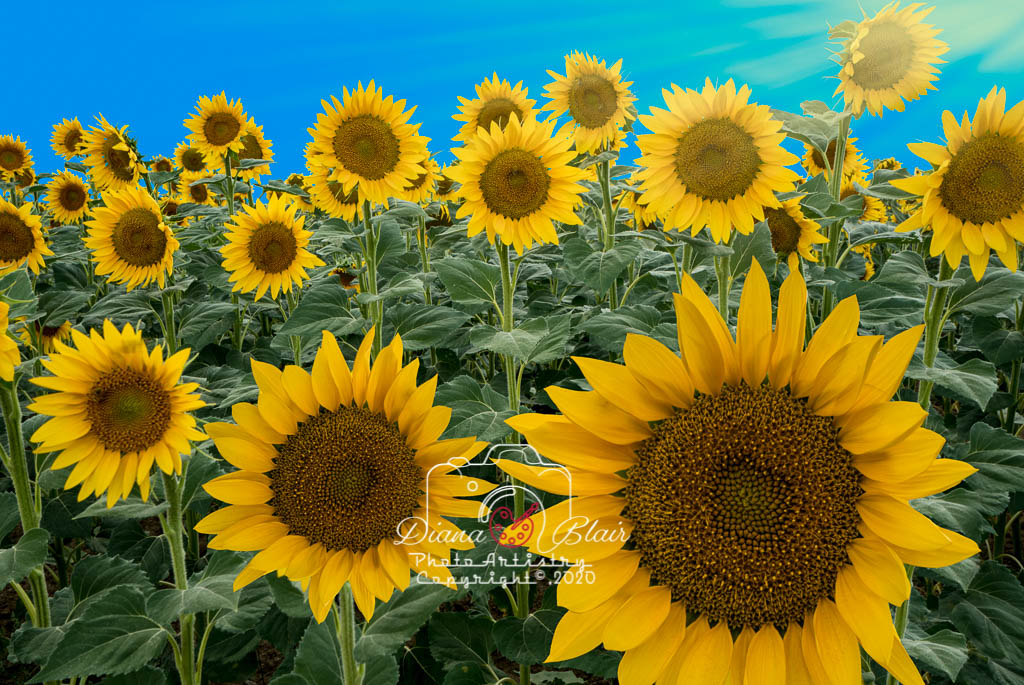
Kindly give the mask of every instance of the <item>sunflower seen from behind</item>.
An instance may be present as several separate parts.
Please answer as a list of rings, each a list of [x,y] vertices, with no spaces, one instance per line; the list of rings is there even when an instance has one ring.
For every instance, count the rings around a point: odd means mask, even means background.
[[[1006,111],[1006,90],[993,88],[979,103],[972,121],[965,111],[961,123],[949,110],[943,113],[942,122],[946,140],[945,145],[926,142],[908,144],[910,150],[933,165],[933,172],[890,181],[893,186],[922,197],[921,204],[895,230],[907,231],[930,226],[933,232],[929,247],[932,256],[943,254],[950,267],[957,269],[966,253],[974,278],[981,280],[989,261],[990,251],[995,251],[1004,265],[1015,271],[1018,265],[1017,242],[1024,242],[1024,100]]]
[[[528,89],[522,88],[522,81],[513,86],[506,80],[500,79],[495,71],[492,77],[475,86],[477,98],[469,99],[459,96],[459,112],[451,118],[464,123],[453,141],[466,143],[477,134],[478,129],[489,130],[493,121],[503,130],[513,116],[522,122],[525,118],[536,118],[535,101],[527,97]]]
[[[212,97],[201,96],[195,107],[197,111],[184,121],[184,125],[190,130],[188,137],[191,147],[197,148],[207,159],[220,160],[230,151],[238,152],[243,146],[242,137],[245,133],[248,120],[240,100],[228,101],[224,92]]]
[[[41,362],[53,375],[33,378],[32,383],[55,392],[36,397],[28,409],[50,417],[31,437],[39,453],[59,452],[50,468],[56,470],[73,467],[63,487],[68,490],[80,485],[79,502],[92,494],[107,494],[107,507],[127,496],[137,483],[142,500],[148,499],[153,463],[165,473],[182,473],[181,455],[191,454],[190,441],[207,439],[188,412],[206,406],[195,392],[199,384],[178,382],[191,351],[186,348],[165,359],[161,345],[148,350],[140,332],[127,323],[120,331],[109,319],[104,321],[102,333],[94,328],[89,335],[72,330],[73,347],[55,340],[55,352]]]
[[[53,252],[48,248],[43,237],[41,218],[31,213],[31,203],[16,206],[0,196],[0,275],[8,273],[26,264],[36,275],[44,265],[44,256],[53,256]]]
[[[737,91],[732,79],[716,89],[707,79],[703,91],[685,90],[673,84],[672,91],[663,91],[668,109],[651,108],[651,115],[640,115],[640,120],[652,133],[638,136],[641,170],[636,172],[643,198],[664,221],[664,230],[690,228],[695,236],[706,224],[715,242],[729,241],[732,227],[744,235],[752,232],[755,222],[764,220],[763,207],[780,207],[774,193],[793,191],[798,175],[787,167],[798,162],[798,158],[780,146],[786,135],[780,131],[783,122],[772,119],[770,107],[748,102],[751,90],[745,85]]]
[[[84,134],[81,149],[84,164],[88,169],[89,175],[95,185],[102,190],[120,190],[137,185],[140,177],[140,164],[135,150],[129,146],[125,133],[127,124],[119,129],[110,124],[101,114],[97,118],[99,124]]]
[[[32,167],[32,156],[26,144],[20,140],[20,136],[16,138],[9,135],[0,136],[0,180],[10,182],[18,175]]]
[[[494,485],[451,472],[455,465],[466,463],[488,445],[471,437],[441,440],[452,410],[433,404],[437,378],[417,384],[418,358],[403,367],[401,339],[397,336],[369,363],[374,330],[364,337],[351,368],[333,335],[325,330],[310,373],[297,366],[276,367],[254,360],[251,367],[260,392],[256,404],[236,404],[232,409],[233,423],[212,423],[205,426],[223,457],[238,469],[203,485],[207,492],[227,505],[197,523],[196,531],[213,535],[209,548],[258,552],[234,581],[236,590],[273,571],[301,583],[316,621],[323,621],[344,583],[349,582],[357,607],[368,620],[373,614],[376,599],[387,600],[395,589],[404,590],[410,582],[410,572],[427,574],[454,588],[454,581],[445,566],[452,550],[473,547],[445,517],[473,517],[486,510],[481,503],[459,498],[486,494]],[[436,533],[433,540],[419,542],[424,525]]]
[[[55,154],[67,160],[73,159],[81,154],[80,146],[84,136],[84,128],[76,117],[70,120],[65,118],[62,122],[54,125],[51,140],[51,146]]]
[[[687,274],[675,301],[679,355],[648,336],[628,334],[623,353],[625,365],[575,357],[593,391],[546,388],[562,415],[524,414],[507,422],[543,455],[566,466],[572,474],[572,498],[534,515],[530,551],[587,563],[595,582],[558,584],[558,603],[569,610],[555,630],[548,661],[568,660],[599,645],[625,652],[618,671],[619,683],[755,683],[855,683],[861,678],[860,647],[906,685],[923,684],[893,627],[889,604],[901,605],[912,592],[903,564],[931,567],[950,565],[979,552],[975,542],[935,525],[907,501],[943,491],[977,470],[963,461],[937,458],[945,439],[922,426],[927,414],[916,402],[891,401],[921,336],[922,325],[884,341],[881,336],[858,336],[859,310],[856,298],[843,299],[804,347],[808,290],[797,270],[781,286],[774,331],[770,285],[755,259],[744,283],[735,338],[708,297]],[[497,463],[512,476],[542,490],[552,488],[542,468],[501,460]],[[597,530],[586,538],[558,537],[568,517],[578,517]]]
[[[54,176],[48,181],[44,202],[54,219],[62,224],[75,224],[81,222],[88,212],[89,193],[87,185],[78,175],[65,171]]]
[[[161,209],[152,196],[137,185],[120,191],[109,191],[102,193],[103,206],[94,208],[92,220],[85,223],[88,228],[84,243],[92,252],[91,257],[98,275],[107,275],[112,283],[124,283],[129,291],[138,286],[147,286],[154,281],[162,288],[173,267],[173,256],[179,245],[170,228],[164,223]]]

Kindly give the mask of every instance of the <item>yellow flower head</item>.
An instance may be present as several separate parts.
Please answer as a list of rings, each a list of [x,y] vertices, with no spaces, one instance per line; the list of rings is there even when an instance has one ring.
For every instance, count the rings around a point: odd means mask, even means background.
[[[76,117],[70,120],[65,118],[62,122],[54,125],[51,140],[51,147],[57,155],[69,160],[81,154],[80,146],[84,136],[84,128]]]
[[[527,98],[528,90],[522,87],[522,81],[513,86],[506,80],[500,80],[495,72],[492,77],[475,86],[477,98],[472,100],[459,96],[459,114],[453,115],[454,120],[464,122],[454,140],[465,143],[474,137],[479,129],[489,130],[492,122],[497,122],[500,128],[504,129],[511,117],[515,117],[521,122],[527,118],[535,118],[537,113],[534,109],[535,101]]]
[[[27,203],[17,207],[0,196],[0,276],[26,264],[37,275],[44,264],[43,257],[55,254],[46,246],[42,233],[42,223],[39,217],[31,213],[31,204]]]

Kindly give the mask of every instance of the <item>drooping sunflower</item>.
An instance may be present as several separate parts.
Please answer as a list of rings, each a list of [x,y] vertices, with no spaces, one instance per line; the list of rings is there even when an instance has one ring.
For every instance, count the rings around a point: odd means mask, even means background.
[[[779,132],[783,122],[772,119],[770,107],[747,102],[751,92],[745,84],[737,93],[732,79],[716,89],[708,79],[701,93],[673,85],[673,92],[664,91],[668,111],[651,107],[652,114],[638,117],[652,133],[638,136],[637,142],[642,155],[637,164],[643,167],[637,174],[646,201],[664,220],[664,230],[691,228],[694,236],[707,224],[716,243],[728,240],[733,226],[742,234],[750,234],[756,221],[764,220],[763,207],[780,207],[774,193],[792,191],[798,175],[786,167],[799,162],[798,158],[780,147],[786,134]]]
[[[191,146],[186,142],[182,142],[177,147],[174,154],[174,159],[176,166],[184,171],[195,172],[202,172],[207,170],[208,166],[206,158],[202,151],[196,147]]]
[[[18,174],[32,167],[32,156],[25,143],[20,140],[20,136],[16,138],[9,135],[0,136],[0,179],[10,182]]]
[[[834,94],[842,93],[846,107],[859,117],[867,109],[871,114],[881,116],[885,110],[904,111],[904,100],[915,100],[930,90],[934,90],[939,71],[934,65],[944,63],[939,57],[948,51],[947,44],[935,38],[942,30],[921,22],[935,7],[923,8],[923,3],[915,3],[900,9],[898,0],[887,5],[871,18],[864,12],[864,19],[858,24],[856,35],[846,43],[838,56],[840,67],[838,78],[840,82]]]
[[[264,137],[262,126],[257,125],[254,119],[250,118],[245,126],[241,137],[242,147],[237,152],[239,159],[262,159],[273,162],[272,142]],[[258,180],[262,174],[270,174],[270,165],[266,164],[239,171],[238,175],[247,180]],[[223,171],[223,162],[217,166]]]
[[[884,202],[878,198],[858,193],[854,185],[854,183],[866,188],[869,184],[866,178],[862,174],[858,173],[852,176],[842,187],[840,193],[840,199],[844,199],[859,194],[863,202],[863,209],[861,215],[856,219],[859,221],[872,221],[881,222],[886,220],[887,212]]]
[[[60,452],[50,469],[59,470],[74,465],[63,487],[69,490],[81,483],[78,500],[107,492],[107,507],[129,494],[137,482],[143,501],[149,496],[151,468],[154,463],[165,473],[181,473],[181,455],[191,453],[189,441],[207,439],[188,412],[206,406],[195,392],[198,383],[178,383],[190,352],[188,347],[165,359],[161,345],[149,352],[140,332],[127,323],[120,332],[109,319],[104,321],[103,334],[93,328],[89,336],[73,329],[74,347],[55,341],[56,352],[41,362],[53,375],[33,378],[31,382],[55,392],[36,397],[28,409],[52,417],[30,437],[37,443],[36,452]]]
[[[51,140],[51,147],[57,155],[69,160],[81,154],[80,145],[84,136],[84,128],[76,117],[71,120],[64,118],[62,122],[54,125]]]
[[[618,140],[620,131],[627,122],[636,118],[635,111],[631,106],[636,99],[628,89],[632,82],[623,81],[621,75],[621,59],[608,68],[604,61],[586,54],[576,52],[565,56],[565,77],[548,69],[548,74],[556,80],[545,87],[544,97],[552,99],[541,108],[552,111],[555,117],[568,112],[574,124],[573,138],[578,152],[586,154],[595,153],[607,148]]]
[[[936,167],[931,173],[890,181],[894,186],[923,197],[921,206],[905,221],[897,227],[896,231],[907,231],[930,225],[933,231],[930,250],[933,257],[943,253],[950,266],[957,269],[966,251],[974,277],[980,280],[988,263],[990,250],[994,250],[1005,265],[1012,270],[1017,270],[1017,241],[1024,241],[1024,100],[1005,112],[1006,90],[994,88],[980,100],[972,122],[965,111],[961,124],[950,111],[943,112],[943,125],[947,143],[943,145],[925,142],[908,144],[909,149]]]
[[[511,117],[515,117],[522,121],[527,118],[536,116],[535,101],[527,98],[528,89],[522,88],[522,81],[513,86],[506,80],[500,80],[495,71],[492,77],[475,86],[477,98],[472,100],[459,96],[459,114],[453,115],[454,120],[464,122],[459,132],[452,140],[466,143],[475,136],[479,127],[489,131],[492,122],[497,122],[500,128],[504,129]]]
[[[92,251],[91,259],[96,265],[96,274],[107,275],[113,283],[125,283],[128,291],[137,286],[146,286],[155,280],[161,288],[173,268],[173,255],[179,244],[169,227],[164,223],[161,210],[154,199],[142,188],[133,185],[125,190],[102,192],[103,206],[93,209],[94,219],[86,223],[88,231],[83,243]]]
[[[231,505],[213,512],[196,525],[196,531],[217,535],[208,542],[212,549],[259,551],[234,581],[236,590],[272,571],[301,583],[316,620],[323,621],[343,584],[350,583],[357,606],[367,619],[372,616],[376,599],[389,599],[394,588],[404,590],[410,582],[410,571],[424,573],[454,588],[454,580],[438,558],[447,562],[451,550],[474,546],[446,517],[476,516],[487,509],[481,503],[458,498],[488,493],[493,484],[451,473],[453,468],[466,463],[488,445],[472,437],[438,440],[448,423],[451,409],[433,405],[436,377],[417,386],[418,359],[402,367],[402,342],[397,335],[370,365],[371,330],[358,350],[351,370],[332,335],[325,331],[310,374],[295,365],[278,369],[253,359],[252,371],[260,390],[258,404],[237,404],[231,409],[235,423],[212,423],[205,426],[224,458],[240,470],[214,479],[203,486],[213,497]],[[433,532],[430,544],[421,535]]]
[[[13,380],[14,370],[20,363],[20,354],[17,343],[8,335],[9,319],[9,307],[8,303],[0,301],[0,337],[0,380],[9,382]]]
[[[248,120],[240,100],[228,101],[224,92],[212,97],[201,96],[196,106],[197,111],[184,121],[184,125],[192,132],[188,136],[191,147],[195,147],[206,157],[213,160],[221,160],[228,151],[238,152],[243,146],[242,140]]]
[[[435,184],[440,180],[440,166],[432,157],[428,157],[423,163],[425,172],[419,175],[403,189],[403,193],[399,198],[422,205],[428,203],[434,194]]]
[[[511,119],[503,130],[493,121],[489,131],[481,131],[464,147],[452,150],[460,162],[448,171],[450,178],[463,185],[459,194],[465,199],[457,214],[458,218],[469,217],[468,234],[470,238],[485,230],[492,245],[496,236],[506,245],[512,244],[520,254],[534,242],[558,244],[558,238],[553,221],[574,225],[582,223],[573,209],[585,188],[577,182],[585,176],[579,169],[569,164],[577,154],[570,149],[571,143],[566,126],[555,134],[553,121],[541,123],[531,118],[522,123],[517,119]]]
[[[208,184],[194,182],[210,177],[210,172],[200,171],[202,172],[183,172],[179,179],[180,198],[183,202],[207,205],[213,206],[217,204],[216,199]]]
[[[791,270],[796,270],[798,256],[812,262],[817,262],[814,245],[828,242],[828,238],[819,233],[820,225],[806,216],[801,208],[799,198],[792,198],[782,202],[779,208],[764,208],[766,223],[770,231],[772,247],[777,255],[788,259]]]
[[[291,292],[292,286],[300,287],[307,276],[306,269],[324,265],[321,259],[306,249],[312,232],[304,229],[305,217],[296,216],[297,208],[282,197],[270,197],[268,203],[258,202],[254,205],[244,205],[241,212],[236,213],[225,227],[228,242],[220,249],[224,259],[222,265],[230,274],[229,281],[234,283],[233,291],[251,292],[256,289],[256,301],[269,290],[272,297],[276,297],[280,291]]]
[[[37,320],[21,327],[17,335],[28,347],[34,347],[38,341],[39,351],[43,354],[52,354],[55,350],[55,342],[59,341],[65,343],[71,338],[72,324],[66,320],[58,326],[51,326],[43,325]]]
[[[418,134],[419,126],[407,123],[416,107],[405,110],[405,100],[394,101],[392,96],[383,99],[383,93],[372,80],[365,90],[361,84],[351,93],[344,87],[342,103],[332,96],[332,104],[322,100],[325,112],[318,114],[316,127],[308,130],[314,138],[306,158],[311,166],[327,168],[330,180],[339,181],[347,192],[357,185],[360,199],[380,204],[386,203],[389,197],[401,197],[403,189],[424,171],[423,163],[428,156],[426,145],[429,139]]]
[[[521,415],[507,421],[542,454],[570,470],[572,498],[534,515],[530,551],[587,563],[595,582],[560,583],[557,602],[569,610],[556,628],[548,661],[570,659],[599,645],[626,652],[617,671],[621,683],[724,683],[732,671],[732,683],[860,683],[861,663],[859,646],[906,685],[923,683],[894,629],[888,604],[902,605],[912,591],[903,564],[931,567],[955,563],[978,552],[975,542],[938,526],[910,506],[907,501],[947,489],[977,470],[963,461],[936,458],[945,439],[921,426],[927,414],[916,402],[891,401],[920,338],[923,325],[897,335],[883,345],[881,336],[858,336],[859,308],[855,297],[842,301],[804,347],[807,290],[796,269],[782,285],[774,331],[769,283],[755,259],[743,287],[736,339],[700,287],[687,274],[675,304],[681,356],[650,337],[629,334],[624,347],[625,366],[591,359],[576,359],[593,390],[546,389],[563,415]],[[542,468],[501,460],[504,471],[536,488],[559,491]]]
[[[135,151],[128,143],[125,137],[126,126],[116,128],[99,115],[99,126],[92,128],[84,134],[80,152],[84,157],[83,163],[88,167],[90,176],[97,187],[101,189],[120,190],[134,186],[138,183],[140,172],[138,158]]]
[[[855,144],[857,138],[848,137],[846,141],[842,173],[845,180],[857,174],[863,174],[866,167],[866,161],[860,151]],[[800,162],[810,177],[826,172],[825,161],[819,151],[811,145],[804,143],[805,153]],[[831,139],[827,147],[826,152],[830,166],[834,166],[836,161],[836,147],[838,139]]]
[[[66,171],[53,176],[47,184],[47,191],[44,197],[45,204],[55,219],[63,224],[74,224],[80,222],[88,212],[89,193],[87,185],[79,176]]]
[[[31,213],[31,203],[16,206],[0,196],[0,276],[26,264],[37,275],[44,264],[43,256],[51,256],[55,254],[46,246],[42,233],[42,223],[40,218]]]

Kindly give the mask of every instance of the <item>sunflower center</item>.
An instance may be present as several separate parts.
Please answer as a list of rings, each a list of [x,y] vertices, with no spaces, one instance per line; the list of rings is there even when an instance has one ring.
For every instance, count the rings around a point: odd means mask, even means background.
[[[988,133],[977,139],[964,144],[951,160],[938,191],[944,206],[951,213],[961,220],[979,224],[995,222],[1010,217],[1024,209],[1024,145],[1014,138]]]
[[[209,196],[209,192],[205,184],[197,184],[188,186],[189,197],[196,203],[202,203],[206,202]]]
[[[162,207],[162,211],[163,215],[168,216],[173,216],[177,214],[179,209],[179,206],[177,202],[173,200],[167,200]]]
[[[414,513],[421,490],[422,472],[400,432],[381,415],[363,408],[343,407],[334,412],[323,412],[306,420],[278,451],[274,469],[269,474],[274,495],[270,502],[277,516],[288,526],[292,534],[305,536],[313,543],[319,542],[329,550],[363,551],[395,536],[398,524]]]
[[[829,166],[833,166],[836,159],[836,151],[837,139],[832,139],[827,146],[826,152],[829,162]],[[825,169],[826,165],[821,153],[816,147],[812,147],[812,160],[818,169]]]
[[[725,201],[744,193],[749,189],[760,168],[761,160],[753,137],[737,124],[727,118],[701,120],[683,133],[678,142],[675,155],[676,174],[680,182],[691,192],[705,199]]]
[[[505,128],[513,114],[519,119],[522,120],[522,111],[513,101],[507,98],[494,98],[484,103],[477,117],[477,126],[489,131],[492,122],[497,122],[502,131]]]
[[[225,112],[217,112],[209,116],[204,123],[203,128],[204,135],[208,143],[215,146],[225,146],[235,141],[241,129],[241,123],[233,114]]]
[[[35,239],[31,228],[23,221],[17,212],[2,212],[0,216],[0,262],[12,262],[19,261],[29,255],[35,247]]]
[[[76,211],[83,207],[86,201],[86,194],[83,188],[77,185],[67,185],[60,190],[59,199],[61,206],[68,211]]]
[[[40,330],[41,335],[45,338],[50,339],[54,338],[60,331],[61,327],[59,326],[42,326]]]
[[[105,140],[103,146],[103,158],[112,175],[119,180],[131,182],[134,176],[132,162],[130,154],[126,150],[115,149],[115,146],[123,144],[122,140],[119,136],[111,134]]]
[[[263,150],[256,137],[251,134],[244,134],[241,139],[243,147],[239,154],[239,159],[263,159],[264,155]]]
[[[205,160],[201,152],[196,149],[189,148],[182,154],[181,161],[183,168],[189,171],[199,171],[204,169],[205,165]]]
[[[157,380],[135,369],[124,367],[110,370],[98,380],[89,392],[86,411],[93,433],[106,449],[125,453],[145,450],[161,440],[170,424],[171,404],[169,395]]]
[[[787,255],[797,250],[800,236],[801,228],[795,219],[784,209],[766,208],[764,212],[766,221],[770,230],[772,247],[776,254]]]
[[[164,158],[156,161],[154,167],[156,171],[163,172],[168,172],[173,169],[172,165],[168,159]]]
[[[874,23],[860,41],[859,50],[865,57],[855,64],[852,79],[861,87],[868,90],[879,90],[893,87],[909,72],[912,65],[915,50],[913,40],[904,27],[892,21]]]
[[[404,191],[411,191],[420,189],[425,183],[428,177],[426,173],[419,175],[414,179],[410,185],[405,186]]]
[[[398,163],[400,154],[399,141],[388,122],[375,115],[363,114],[340,123],[333,140],[333,149],[338,159],[347,170],[367,180],[379,180],[392,171]]]
[[[568,92],[568,106],[573,119],[580,125],[587,128],[599,128],[610,120],[618,107],[618,95],[613,84],[605,78],[594,74],[586,74],[577,77],[573,82]]]
[[[67,132],[63,140],[63,145],[66,150],[77,153],[79,144],[82,138],[82,131],[77,129],[72,129]]]
[[[634,522],[633,539],[654,582],[671,588],[673,599],[715,621],[726,621],[731,628],[798,621],[824,597],[832,596],[838,571],[847,562],[846,547],[858,535],[856,501],[862,490],[850,454],[841,447],[831,418],[815,416],[785,390],[745,386],[725,387],[719,396],[700,395],[689,410],[683,410],[658,425],[653,436],[637,449],[637,464],[630,469],[626,512]]]
[[[544,205],[547,199],[550,180],[547,168],[538,156],[521,148],[513,148],[500,153],[487,164],[480,177],[480,186],[483,198],[489,210],[494,213],[510,219],[518,219],[530,215]]]
[[[298,247],[293,231],[282,223],[274,221],[262,225],[256,228],[251,235],[248,250],[250,259],[257,268],[267,273],[277,273],[285,271],[291,266],[296,256]]]
[[[151,210],[139,207],[127,210],[119,219],[112,232],[112,241],[114,249],[120,259],[134,266],[145,267],[158,265],[165,256],[167,238],[160,226],[160,218]]]
[[[3,149],[0,149],[0,166],[9,171],[17,169],[21,167],[23,163],[23,156],[19,149],[12,148],[7,148]]]

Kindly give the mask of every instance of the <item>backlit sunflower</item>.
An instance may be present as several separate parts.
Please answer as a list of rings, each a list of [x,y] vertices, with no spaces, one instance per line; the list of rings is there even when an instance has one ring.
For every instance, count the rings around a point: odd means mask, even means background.
[[[256,124],[254,119],[250,118],[245,126],[241,137],[242,147],[237,152],[239,159],[262,159],[273,162],[272,142],[263,136],[263,127]],[[262,174],[270,174],[270,165],[266,164],[239,171],[238,175],[247,180],[258,180]],[[223,171],[223,162],[216,166]]]
[[[205,171],[208,167],[206,158],[202,151],[195,147],[190,146],[187,142],[181,142],[175,150],[174,159],[175,165],[184,171],[197,172]]]
[[[551,110],[556,117],[568,112],[575,126],[573,137],[578,152],[588,154],[597,152],[616,142],[621,128],[636,117],[635,110],[631,106],[636,99],[628,89],[632,82],[623,82],[621,75],[621,59],[609,68],[603,60],[586,54],[575,52],[565,57],[566,76],[562,76],[549,69],[548,74],[556,80],[546,86],[544,96],[553,100],[543,106],[541,110]]]
[[[0,346],[0,379],[9,382],[13,380],[14,368],[20,364],[20,355],[17,343],[8,335],[9,317],[9,305],[5,302],[0,301]]]
[[[429,202],[434,192],[435,185],[440,178],[440,168],[437,162],[432,157],[428,157],[423,163],[425,172],[419,175],[403,189],[403,193],[399,198],[420,204],[425,204]]]
[[[165,473],[182,473],[181,454],[191,454],[190,440],[207,439],[187,412],[206,406],[195,392],[198,383],[178,383],[191,350],[185,348],[165,360],[161,345],[149,352],[140,332],[127,323],[121,331],[107,318],[102,334],[93,328],[89,336],[72,330],[74,347],[56,341],[56,352],[41,362],[53,375],[33,378],[32,383],[56,392],[36,397],[28,409],[51,417],[30,438],[37,443],[36,452],[60,452],[51,466],[54,471],[74,465],[63,487],[69,490],[81,483],[78,500],[107,492],[107,508],[128,495],[137,482],[142,500],[148,499],[153,462]]]
[[[51,147],[57,155],[68,160],[80,155],[80,146],[84,136],[84,128],[76,117],[70,120],[65,118],[62,122],[54,125],[51,140]]]
[[[89,174],[96,186],[101,189],[120,190],[135,186],[138,182],[140,175],[140,167],[135,150],[130,147],[125,137],[126,126],[117,129],[106,121],[103,115],[98,115],[99,126],[92,128],[84,134],[80,152],[84,156],[83,163],[89,170]]]
[[[737,93],[732,79],[717,89],[707,79],[702,93],[672,85],[673,92],[664,91],[668,111],[651,107],[651,114],[639,118],[652,133],[638,136],[637,142],[642,155],[638,162],[644,168],[636,173],[647,202],[664,220],[664,230],[691,228],[694,236],[707,224],[715,242],[728,241],[733,226],[742,234],[750,234],[756,221],[764,220],[763,207],[780,207],[774,193],[792,191],[799,175],[785,167],[799,162],[798,158],[781,147],[786,134],[779,132],[783,122],[772,119],[770,107],[747,102],[751,92],[745,84]]]
[[[42,325],[38,320],[22,326],[18,332],[18,336],[26,346],[33,347],[38,343],[40,354],[52,354],[55,350],[55,342],[59,341],[65,343],[71,338],[72,324],[68,320],[57,326]]]
[[[32,167],[32,156],[25,143],[18,138],[8,135],[0,136],[0,179],[9,182],[18,174]]]
[[[582,223],[573,209],[585,188],[578,183],[585,174],[569,164],[575,157],[566,126],[555,134],[553,121],[541,123],[531,118],[522,123],[512,118],[504,130],[493,122],[489,131],[481,131],[464,147],[452,150],[460,162],[448,171],[450,178],[463,185],[459,193],[465,199],[457,214],[457,218],[470,217],[467,230],[470,238],[485,230],[490,243],[494,244],[496,235],[506,245],[512,244],[520,254],[534,242],[558,244],[558,238],[553,221],[576,225]]]
[[[268,203],[258,202],[254,205],[244,205],[241,212],[236,213],[225,227],[228,242],[220,250],[225,259],[221,264],[230,274],[229,281],[234,283],[233,291],[249,292],[256,290],[255,300],[259,299],[269,290],[272,297],[276,297],[280,291],[291,292],[292,286],[300,287],[308,276],[305,269],[324,265],[323,261],[306,249],[312,232],[303,228],[305,218],[296,216],[297,208],[282,197],[271,197]]]
[[[40,218],[31,213],[31,203],[26,203],[17,207],[0,196],[0,275],[6,274],[26,264],[37,275],[44,264],[43,257],[55,254],[46,246],[42,233],[42,223]]]
[[[423,165],[428,155],[426,144],[429,139],[418,134],[419,124],[407,124],[416,107],[405,110],[405,100],[394,101],[392,96],[383,99],[383,92],[371,81],[365,91],[360,81],[359,87],[351,93],[344,87],[342,103],[332,96],[332,104],[322,100],[325,112],[318,114],[316,127],[309,130],[314,139],[307,156],[310,165],[328,169],[330,180],[339,181],[347,192],[357,185],[360,199],[384,205],[389,197],[401,197],[404,188],[425,171]]]
[[[173,255],[179,244],[169,227],[164,223],[161,210],[154,199],[144,189],[135,186],[119,191],[109,191],[102,194],[103,206],[93,209],[94,220],[87,222],[88,231],[84,240],[86,247],[92,250],[91,258],[99,275],[108,274],[113,283],[125,283],[129,292],[136,286],[146,286],[155,280],[161,288],[173,268]]]
[[[534,515],[530,551],[587,563],[594,582],[559,583],[558,603],[569,610],[555,629],[548,661],[570,659],[599,645],[626,652],[617,670],[620,683],[763,683],[860,683],[860,647],[906,685],[923,683],[893,627],[889,604],[901,605],[912,592],[903,563],[934,568],[957,562],[978,552],[975,542],[938,526],[907,504],[911,500],[945,490],[977,470],[963,461],[936,458],[945,439],[922,426],[927,414],[916,402],[890,401],[917,346],[923,326],[899,334],[883,345],[881,336],[858,336],[859,310],[855,297],[842,301],[804,347],[807,288],[797,270],[782,285],[774,332],[770,286],[755,259],[742,292],[736,339],[700,287],[685,274],[682,293],[674,296],[681,357],[650,337],[627,335],[623,365],[590,359],[576,359],[593,391],[549,387],[546,391],[563,415],[521,415],[508,421],[537,451],[571,470],[572,498]],[[542,468],[499,459],[504,471],[535,487],[560,492]]]
[[[47,208],[55,219],[62,224],[75,224],[80,222],[88,212],[89,195],[87,186],[83,180],[75,174],[66,171],[53,176],[47,184],[47,189],[44,199]]]
[[[179,178],[180,198],[183,202],[207,205],[213,206],[217,204],[213,192],[208,184],[195,182],[212,176],[211,172],[201,171],[203,172],[183,172]]]
[[[370,365],[373,329],[360,346],[351,370],[332,335],[325,331],[310,374],[295,365],[278,369],[253,359],[252,371],[260,390],[257,405],[237,404],[231,409],[235,423],[214,423],[205,425],[223,457],[240,470],[214,479],[203,486],[213,497],[231,505],[213,512],[197,524],[196,531],[217,535],[208,542],[212,549],[259,551],[234,581],[236,590],[273,571],[301,583],[317,621],[323,621],[343,584],[350,583],[357,607],[368,620],[372,616],[376,599],[388,600],[396,587],[403,591],[410,583],[410,571],[424,573],[454,588],[454,581],[445,566],[452,549],[472,548],[472,542],[444,517],[474,517],[487,510],[481,503],[458,498],[479,495],[493,489],[491,483],[450,473],[454,465],[465,464],[488,445],[471,437],[441,440],[452,410],[433,405],[437,376],[417,386],[418,359],[402,367],[402,343],[397,335]],[[423,539],[428,527],[432,534],[430,543]]]
[[[834,94],[842,93],[846,107],[859,117],[866,109],[873,114],[881,116],[885,109],[904,111],[904,100],[915,100],[935,86],[931,83],[937,79],[939,71],[934,65],[944,63],[939,57],[949,50],[947,44],[935,38],[942,30],[921,22],[935,7],[923,8],[923,3],[915,3],[900,9],[898,1],[887,5],[870,19],[864,12],[864,19],[858,24],[856,36],[847,42],[838,56],[840,67],[838,78],[840,82]]]
[[[820,224],[806,217],[800,205],[799,198],[792,198],[782,202],[779,208],[764,208],[766,223],[770,231],[772,247],[777,255],[788,259],[791,270],[796,270],[798,256],[812,262],[818,262],[814,245],[828,242],[828,238],[819,233]]]
[[[241,139],[246,132],[247,118],[240,100],[228,101],[224,92],[212,97],[201,96],[196,106],[197,112],[184,121],[184,125],[192,132],[188,136],[191,146],[197,148],[204,156],[213,160],[221,160],[228,151],[240,151],[244,144]]]
[[[844,180],[856,174],[864,173],[866,166],[866,160],[854,143],[859,139],[847,137],[843,165],[843,176]],[[825,161],[819,151],[811,145],[804,143],[805,153],[800,162],[810,177],[826,172]],[[826,150],[830,166],[834,166],[836,161],[836,146],[838,138],[830,140]]]
[[[500,128],[504,129],[510,118],[514,116],[522,121],[528,117],[535,117],[537,113],[534,109],[535,101],[527,98],[528,90],[523,88],[521,80],[514,87],[506,80],[501,80],[495,72],[491,79],[486,79],[475,87],[477,98],[472,100],[459,96],[459,114],[453,115],[454,120],[464,122],[459,132],[452,140],[466,143],[475,136],[479,127],[489,131],[492,122],[497,122]]]
[[[895,230],[906,231],[930,225],[934,233],[930,243],[932,257],[944,253],[948,264],[956,269],[966,251],[974,277],[980,280],[988,263],[990,250],[994,250],[1009,269],[1017,270],[1017,241],[1024,241],[1024,100],[1005,112],[1005,90],[994,88],[980,101],[972,122],[965,111],[961,124],[950,111],[943,112],[943,125],[947,143],[943,145],[925,142],[908,144],[909,149],[935,166],[934,172],[891,181],[894,186],[923,197],[921,206]]]

